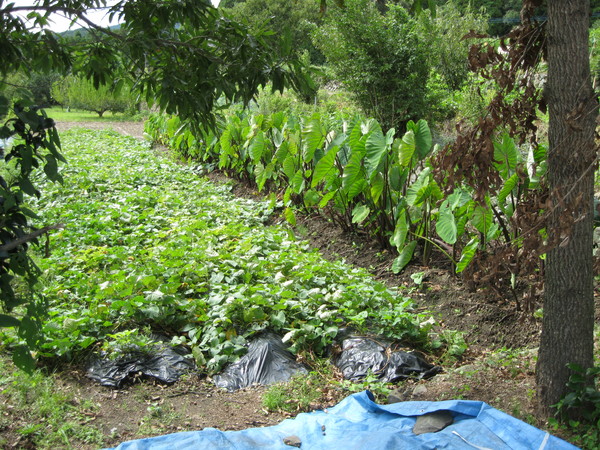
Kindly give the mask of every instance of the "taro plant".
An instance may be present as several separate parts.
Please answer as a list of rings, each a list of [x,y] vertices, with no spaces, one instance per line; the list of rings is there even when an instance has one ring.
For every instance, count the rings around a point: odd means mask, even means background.
[[[159,136],[166,132],[169,141],[187,155],[191,144],[198,145],[197,158],[214,164],[231,175],[255,184],[259,190],[270,189],[280,192],[286,219],[295,224],[294,209],[317,210],[347,231],[360,229],[378,240],[381,246],[396,248],[398,255],[391,268],[398,273],[411,261],[418,247],[423,264],[427,264],[434,247],[445,254],[454,264],[457,273],[476,269],[472,262],[501,252],[506,258],[495,265],[504,272],[514,293],[519,273],[530,271],[536,261],[521,261],[518,250],[528,236],[528,231],[521,224],[522,214],[542,197],[546,164],[544,147],[538,146],[523,153],[507,135],[502,135],[494,144],[495,169],[501,182],[496,194],[489,194],[476,201],[472,189],[462,186],[447,187],[435,175],[436,170],[429,158],[436,152],[427,121],[408,121],[406,134],[396,138],[394,128],[384,132],[376,120],[358,118],[344,122],[340,129],[328,129],[319,114],[304,118],[280,112],[268,116],[233,114],[224,125],[219,138],[214,135],[192,138],[190,128],[174,117],[166,121],[166,131],[156,123],[150,125]],[[446,198],[442,191],[453,191]]]
[[[536,221],[524,220],[526,216],[539,213],[537,206],[542,203],[545,196],[546,150],[543,145],[528,148],[526,152],[522,151],[508,135],[503,134],[494,143],[494,167],[501,182],[496,194],[485,195],[481,201],[476,201],[471,190],[464,187],[458,187],[441,203],[436,224],[436,231],[439,237],[448,247],[456,264],[456,272],[461,273],[467,269],[476,270],[470,264],[476,260],[478,267],[487,257],[495,268],[482,275],[482,281],[488,281],[492,275],[506,279],[519,309],[521,305],[516,293],[516,288],[519,277],[525,273],[531,273],[541,266],[542,261],[539,257],[543,248],[534,257],[525,258],[519,250],[528,240],[536,239],[538,235],[531,235],[531,224]],[[533,294],[529,292],[528,297],[533,298]]]
[[[433,149],[430,129],[425,121],[408,122],[406,134],[400,139],[395,139],[395,129],[390,129],[385,134],[377,121],[357,119],[347,122],[338,130],[328,130],[318,113],[306,118],[298,118],[279,112],[268,116],[258,115],[248,116],[241,114],[231,116],[224,127],[218,140],[205,140],[205,148],[198,152],[199,159],[218,161],[218,167],[230,175],[256,184],[259,191],[267,187],[281,190],[285,217],[291,224],[295,222],[294,207],[310,210],[316,208],[346,230],[361,228],[374,237],[385,247],[396,247],[401,255],[394,265],[394,270],[399,271],[411,260],[418,238],[424,243],[424,261],[429,258],[434,208],[442,194],[425,163]],[[189,143],[199,143],[201,139],[194,140],[188,134],[190,129],[172,117],[164,125],[156,118],[148,125],[152,135],[169,142],[185,154],[189,154]]]
[[[417,239],[421,239],[423,243],[423,255],[425,263],[430,253],[432,212],[436,203],[442,196],[441,190],[433,178],[430,167],[424,167],[426,159],[434,149],[432,145],[432,136],[426,121],[421,120],[416,123],[410,121],[407,125],[407,131],[401,140],[397,140],[394,145],[398,156],[398,164],[392,167],[394,181],[390,186],[395,189],[395,196],[391,198],[396,202],[395,226],[389,242],[398,249],[399,255],[392,266],[392,270],[397,273],[409,263],[417,246]]]

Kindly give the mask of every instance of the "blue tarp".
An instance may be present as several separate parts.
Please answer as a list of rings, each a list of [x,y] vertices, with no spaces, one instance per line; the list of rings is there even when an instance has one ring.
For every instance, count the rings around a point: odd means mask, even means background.
[[[539,449],[576,449],[572,445],[478,401],[454,400],[438,402],[404,402],[387,405],[379,405],[374,402],[370,393],[366,391],[348,397],[335,406],[327,410],[300,414],[295,418],[285,420],[276,426],[224,432],[213,428],[192,432],[184,432],[126,442],[118,446],[117,450],[225,449],[290,449],[295,448],[284,444],[283,439],[291,435],[299,436],[302,449],[363,449],[374,450],[405,449],[417,450],[424,449],[520,449],[524,450]],[[437,411],[451,411],[455,422],[439,432],[416,435],[412,432],[417,416]]]

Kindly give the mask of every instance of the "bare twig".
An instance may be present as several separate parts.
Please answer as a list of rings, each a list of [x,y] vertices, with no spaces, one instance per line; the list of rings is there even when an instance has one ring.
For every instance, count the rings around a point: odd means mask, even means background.
[[[33,240],[47,232],[51,230],[64,228],[64,224],[58,223],[53,225],[47,226],[37,230],[33,231],[33,232],[0,246],[0,252],[7,252],[16,248],[20,245],[24,244]]]

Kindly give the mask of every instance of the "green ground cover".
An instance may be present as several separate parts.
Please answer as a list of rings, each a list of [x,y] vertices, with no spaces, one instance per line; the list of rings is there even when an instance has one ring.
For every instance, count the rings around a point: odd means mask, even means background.
[[[66,228],[52,234],[49,257],[39,253],[37,261],[43,273],[39,289],[48,303],[48,316],[43,326],[46,339],[38,347],[39,356],[77,361],[90,351],[107,350],[129,344],[146,345],[151,332],[171,337],[173,343],[189,345],[198,365],[212,373],[244,352],[247,338],[267,328],[282,334],[295,351],[323,352],[343,326],[401,340],[425,348],[440,344],[428,340],[432,325],[428,315],[411,313],[412,300],[374,280],[366,271],[338,262],[328,262],[284,227],[266,225],[277,203],[233,198],[227,186],[216,186],[197,175],[192,167],[184,166],[159,155],[143,142],[111,132],[75,130],[63,134],[63,151],[69,163],[62,170],[64,185],[39,182],[43,194],[39,203],[30,205],[40,215],[39,224],[63,223]],[[9,345],[14,338],[4,336]]]

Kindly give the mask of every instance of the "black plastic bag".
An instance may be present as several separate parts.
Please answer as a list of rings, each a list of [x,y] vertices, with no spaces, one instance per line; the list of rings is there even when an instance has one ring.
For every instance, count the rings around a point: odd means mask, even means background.
[[[189,352],[181,347],[175,348],[165,345],[158,344],[142,351],[138,350],[130,350],[115,358],[106,358],[101,354],[99,358],[92,360],[88,367],[87,376],[105,386],[119,388],[128,377],[141,373],[146,376],[155,378],[167,384],[175,383],[182,374],[195,368],[193,360],[186,357]]]
[[[353,381],[359,381],[371,373],[377,376],[383,382],[392,383],[409,378],[428,378],[440,372],[443,368],[427,363],[417,352],[392,351],[389,344],[365,337],[352,337],[344,340],[342,344],[342,352],[335,360],[335,364],[341,371],[345,379]]]
[[[224,388],[231,392],[255,384],[266,385],[288,381],[295,373],[309,373],[304,366],[296,362],[294,355],[289,352],[279,336],[269,333],[265,333],[250,342],[247,353],[238,361],[227,366],[223,372],[213,377],[214,384],[218,387]]]

